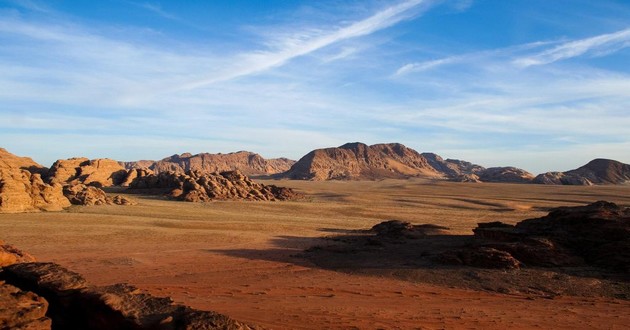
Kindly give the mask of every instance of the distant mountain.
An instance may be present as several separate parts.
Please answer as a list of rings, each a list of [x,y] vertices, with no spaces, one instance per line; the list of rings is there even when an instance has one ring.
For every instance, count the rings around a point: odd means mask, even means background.
[[[585,165],[576,169],[564,172],[549,172],[541,174],[535,177],[532,182],[542,184],[584,185],[605,184],[619,184],[630,183],[630,165],[613,160],[607,159],[594,159]]]
[[[147,168],[156,173],[172,171],[179,173],[183,173],[190,170],[197,170],[208,173],[238,170],[248,176],[257,175],[265,175],[274,174],[286,171],[296,162],[286,158],[270,159],[266,159],[255,153],[244,151],[238,152],[223,154],[218,154],[202,153],[194,155],[187,153],[171,156],[158,161],[143,160],[135,162],[121,162],[119,163],[127,169]]]
[[[453,181],[466,182],[494,182],[525,183],[534,178],[532,174],[524,170],[512,167],[504,167],[486,168],[466,161],[451,159],[445,159],[434,153],[420,153],[399,143],[377,144],[369,146],[362,143],[356,142],[345,144],[339,147],[317,149],[310,152],[293,165],[290,170],[274,177],[304,180],[373,180],[387,178],[404,178],[417,177],[449,179]]]
[[[431,166],[426,158],[416,151],[397,143],[368,145],[356,142],[336,147],[313,150],[301,158],[286,172],[277,177],[302,180],[353,180],[391,178],[401,178],[422,176],[427,177],[440,177],[444,175],[437,171]]]

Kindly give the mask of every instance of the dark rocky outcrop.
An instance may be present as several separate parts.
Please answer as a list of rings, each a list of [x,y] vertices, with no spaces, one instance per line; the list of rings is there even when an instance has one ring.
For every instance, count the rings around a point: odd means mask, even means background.
[[[410,238],[414,238],[431,235],[445,234],[449,229],[449,228],[441,226],[430,224],[413,225],[408,222],[397,220],[389,220],[380,223],[372,227],[371,231],[376,233],[378,237],[397,239],[403,237]]]
[[[200,171],[189,171],[184,174],[173,172],[164,172],[136,177],[130,185],[129,191],[134,191],[146,193],[163,193],[173,199],[192,202],[201,202],[215,200],[261,200],[268,201],[297,199],[303,196],[289,188],[260,184],[253,181],[239,171],[232,171],[217,173],[204,173]]]
[[[609,202],[600,201],[586,206],[570,207],[563,207],[554,209],[546,216],[539,218],[524,220],[513,226],[497,222],[480,224],[474,231],[477,240],[472,249],[477,249],[481,246],[495,249],[509,254],[522,263],[529,266],[552,267],[590,265],[630,273],[630,209],[621,207]]]
[[[48,302],[43,298],[31,292],[21,290],[15,286],[4,283],[4,281],[0,281],[0,329],[17,329],[40,330],[50,330],[52,325],[51,319],[45,316],[48,310]]]
[[[23,263],[4,267],[0,275],[3,281],[21,289],[35,292],[35,296],[27,296],[29,303],[24,305],[23,311],[36,310],[29,319],[40,320],[46,308],[38,309],[28,307],[38,303],[45,306],[45,301],[38,300],[37,295],[45,298],[49,303],[46,315],[52,320],[52,326],[57,329],[204,329],[251,329],[251,327],[214,312],[200,311],[181,305],[175,305],[170,298],[154,297],[128,284],[118,284],[107,286],[90,286],[80,275],[53,263]],[[22,311],[7,311],[6,319],[11,320],[21,317]],[[0,304],[4,300],[0,289]],[[10,291],[9,297],[16,297]]]

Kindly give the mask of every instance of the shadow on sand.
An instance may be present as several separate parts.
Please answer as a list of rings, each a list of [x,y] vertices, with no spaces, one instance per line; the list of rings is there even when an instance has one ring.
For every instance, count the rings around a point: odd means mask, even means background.
[[[278,236],[272,239],[273,248],[264,250],[246,249],[216,250],[205,250],[210,253],[217,253],[238,258],[294,264],[305,267],[313,267],[353,274],[372,276],[381,276],[419,283],[428,283],[442,286],[538,297],[551,298],[561,295],[583,296],[590,297],[600,296],[624,299],[630,299],[630,279],[627,274],[612,273],[601,269],[591,267],[535,268],[524,267],[520,269],[488,269],[465,266],[451,266],[436,262],[436,256],[445,251],[467,246],[475,238],[471,235],[450,235],[446,234],[430,235],[412,238],[378,239],[370,230],[352,230],[332,228],[321,228],[320,232],[336,234],[331,236],[321,237]]]

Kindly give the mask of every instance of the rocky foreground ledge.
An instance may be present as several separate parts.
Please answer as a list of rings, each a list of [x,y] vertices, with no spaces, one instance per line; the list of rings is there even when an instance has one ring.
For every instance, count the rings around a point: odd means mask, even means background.
[[[54,263],[35,262],[33,257],[9,245],[0,243],[0,329],[27,329],[31,330],[50,329],[157,329],[161,330],[198,329],[256,329],[218,313],[196,310],[186,306],[174,304],[170,298],[155,297],[128,284],[117,284],[106,286],[92,286],[80,275]]]

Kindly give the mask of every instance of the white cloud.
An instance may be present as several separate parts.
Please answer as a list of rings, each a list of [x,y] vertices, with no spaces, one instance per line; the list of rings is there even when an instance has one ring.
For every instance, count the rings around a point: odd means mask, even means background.
[[[412,17],[418,13],[413,11],[422,5],[426,5],[432,2],[428,0],[409,0],[384,9],[367,18],[344,27],[327,32],[317,31],[314,37],[312,32],[300,34],[282,42],[283,47],[274,51],[261,51],[239,55],[238,65],[209,78],[190,82],[179,87],[180,90],[189,90],[215,83],[261,72],[284,64],[294,58],[308,54],[330,45],[353,38],[364,36],[389,27]]]
[[[630,46],[630,28],[612,33],[604,34],[593,37],[567,42],[552,48],[536,54],[515,59],[513,63],[521,67],[525,67],[549,64],[558,61],[589,54],[596,56],[602,56]]]

